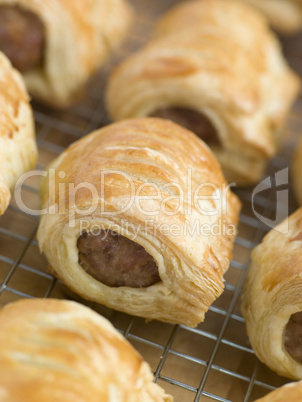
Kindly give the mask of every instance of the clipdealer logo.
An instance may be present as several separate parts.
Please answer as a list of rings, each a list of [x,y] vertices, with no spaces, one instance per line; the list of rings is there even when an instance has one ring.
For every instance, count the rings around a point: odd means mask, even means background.
[[[235,227],[231,228],[224,216],[228,215],[227,194],[231,187],[235,187],[234,183],[220,187],[212,183],[201,183],[193,189],[192,180],[192,171],[189,169],[183,183],[176,182],[159,185],[152,183],[142,183],[138,188],[130,176],[120,171],[112,170],[100,172],[100,185],[97,189],[91,182],[76,183],[59,182],[66,177],[66,173],[62,171],[56,173],[56,169],[51,169],[47,172],[40,170],[32,171],[22,175],[17,183],[14,195],[17,206],[24,212],[31,215],[58,214],[69,214],[70,226],[75,225],[75,216],[83,216],[82,226],[88,225],[84,218],[96,212],[109,215],[131,213],[134,207],[141,214],[145,216],[146,225],[150,228],[151,224],[156,228],[156,217],[160,214],[171,216],[181,213],[191,216],[197,210],[200,215],[208,217],[219,216],[217,227],[208,227],[208,223],[200,222],[197,218],[193,221],[186,219],[182,230],[188,233],[199,233],[203,235],[221,235],[223,230],[226,234],[228,230],[235,231]],[[256,218],[269,228],[273,229],[288,217],[289,209],[289,168],[277,172],[273,177],[267,177],[254,188],[251,198],[252,210]],[[48,205],[40,209],[33,209],[24,202],[22,196],[22,189],[27,180],[33,176],[48,177],[49,192],[54,188],[54,180],[58,180],[58,200],[52,205]],[[106,209],[106,183],[110,185],[116,179],[123,180],[128,189],[128,195],[115,211]],[[275,194],[275,217],[265,216],[265,212],[259,210],[257,200],[264,190],[270,190],[271,194]],[[81,209],[76,203],[77,194],[84,190],[89,196],[89,202]],[[165,223],[163,228],[156,229],[171,234],[180,233],[180,228],[173,226],[169,229]],[[289,228],[282,224],[281,233],[286,233]],[[74,206],[69,209],[70,205]],[[100,203],[100,199],[104,201]]]
[[[287,218],[289,214],[289,170],[290,169],[286,168],[275,173],[272,177],[270,176],[266,178],[255,187],[252,194],[252,209],[255,216],[270,229],[274,229],[284,234],[288,233],[289,227]],[[270,218],[263,215],[259,212],[257,212],[256,203],[257,195],[266,190],[270,190],[271,194],[274,195],[275,201],[267,200],[268,203],[274,203],[275,208],[268,207],[268,212],[273,210],[275,216]],[[281,227],[279,226],[283,221],[283,225]]]
[[[16,203],[21,210],[31,215],[58,214],[65,214],[68,209],[73,209],[73,213],[81,215],[87,215],[97,211],[102,214],[111,216],[129,212],[134,208],[140,213],[147,217],[161,215],[172,216],[182,213],[190,216],[196,211],[205,216],[227,215],[228,211],[227,195],[233,185],[224,184],[220,186],[210,182],[193,183],[192,176],[192,170],[188,169],[181,183],[177,181],[161,184],[144,182],[140,184],[129,175],[118,170],[111,170],[101,171],[99,181],[96,185],[86,181],[78,183],[65,182],[66,173],[62,171],[56,172],[56,169],[52,168],[47,172],[38,170],[29,172],[21,176],[17,183],[14,195]],[[22,197],[22,189],[27,179],[36,176],[47,178],[49,195],[56,188],[56,194],[52,194],[52,202],[48,205],[36,210],[27,206]],[[119,198],[118,206],[116,210],[107,207],[113,199],[105,193],[107,188],[113,189],[116,198]],[[78,197],[81,193],[85,192],[85,206],[81,208],[78,204]],[[119,193],[121,188],[126,189],[121,198]]]

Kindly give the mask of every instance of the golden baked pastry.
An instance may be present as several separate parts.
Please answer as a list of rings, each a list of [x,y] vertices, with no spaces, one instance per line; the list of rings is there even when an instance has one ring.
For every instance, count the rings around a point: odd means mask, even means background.
[[[43,208],[48,209],[41,219],[38,234],[40,250],[45,253],[55,275],[74,291],[83,297],[130,314],[152,319],[195,326],[204,319],[204,314],[224,289],[223,276],[229,266],[240,205],[236,196],[229,189],[214,155],[194,134],[171,122],[161,119],[144,118],[128,120],[113,124],[94,132],[75,143],[58,157],[50,167],[48,178],[42,188]]]
[[[37,151],[33,117],[28,95],[23,81],[20,75],[11,65],[7,58],[0,52],[0,106],[1,110],[0,115],[0,216],[4,213],[8,206],[11,196],[11,191],[15,185],[18,179],[24,172],[29,170],[34,167],[36,161]]]
[[[283,126],[292,103],[299,90],[300,80],[289,68],[283,57],[276,37],[269,31],[265,18],[251,7],[239,1],[211,0],[194,0],[181,3],[166,14],[159,23],[152,41],[141,50],[124,61],[111,75],[106,94],[108,112],[114,120],[134,117],[153,116],[171,119],[194,132],[207,142],[221,164],[227,180],[240,185],[248,185],[256,182],[261,178],[268,160],[276,153]]]
[[[109,321],[87,307],[71,301],[50,299],[24,299],[7,305],[0,310],[1,327],[0,332],[0,402],[21,402],[25,401],[38,402],[105,402],[110,401],[157,402],[172,401],[172,397],[166,394],[163,389],[153,382],[153,377],[149,366],[143,359],[112,325]]]
[[[266,235],[263,241],[252,253],[251,265],[244,286],[242,298],[242,313],[246,321],[247,332],[251,344],[258,358],[269,367],[280,375],[295,379],[302,379],[302,346],[301,342],[302,324],[302,207]]]
[[[278,31],[282,33],[289,34],[294,33],[302,28],[302,0],[246,0],[252,5],[256,7],[264,13],[273,27]]]
[[[109,55],[119,44],[125,35],[131,19],[132,11],[126,0],[0,0],[0,48],[11,60],[13,65],[23,73],[29,92],[36,98],[57,107],[65,107],[77,100],[87,81],[96,70],[102,65]]]
[[[287,384],[271,392],[264,397],[257,400],[256,402],[301,402],[302,398],[302,381],[297,381],[299,382],[295,382]]]
[[[294,156],[294,160],[292,166],[292,171],[293,185],[295,193],[296,198],[300,206],[301,204],[302,206],[302,141],[300,141],[300,142]]]

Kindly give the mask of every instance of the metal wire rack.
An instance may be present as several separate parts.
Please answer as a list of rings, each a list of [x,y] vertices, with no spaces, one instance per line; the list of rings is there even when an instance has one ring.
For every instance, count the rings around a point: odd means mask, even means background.
[[[20,298],[39,297],[72,298],[88,305],[109,319],[124,335],[144,357],[155,373],[155,380],[168,392],[172,394],[177,402],[214,400],[219,401],[252,401],[264,395],[273,389],[286,383],[287,379],[279,377],[259,362],[251,348],[246,337],[244,321],[240,312],[240,301],[241,289],[249,264],[250,252],[260,241],[269,228],[255,216],[255,211],[268,218],[274,219],[276,207],[276,193],[278,189],[273,185],[269,191],[263,192],[252,199],[252,189],[236,190],[243,204],[238,235],[235,244],[233,261],[225,277],[226,283],[224,294],[211,306],[204,322],[194,329],[179,325],[171,325],[155,321],[147,323],[142,319],[132,317],[83,300],[68,290],[63,284],[48,273],[46,260],[40,254],[35,236],[39,218],[36,214],[23,212],[14,200],[0,220],[0,306]],[[54,111],[33,102],[39,152],[37,169],[41,170],[71,143],[91,131],[109,122],[104,106],[103,96],[108,74],[121,59],[144,44],[152,29],[155,20],[176,1],[172,0],[159,1],[131,0],[137,12],[136,21],[128,39],[121,49],[90,83],[87,95],[83,101],[70,109],[63,111]],[[270,164],[267,174],[273,177],[276,172],[289,167],[302,125],[302,96],[293,107],[286,129],[286,142],[280,153]],[[293,67],[302,75],[302,35],[283,40],[285,54]],[[39,208],[39,174],[22,185],[21,194],[24,205],[32,210]],[[287,188],[289,196],[288,205],[280,205],[285,216],[297,208],[290,183]]]

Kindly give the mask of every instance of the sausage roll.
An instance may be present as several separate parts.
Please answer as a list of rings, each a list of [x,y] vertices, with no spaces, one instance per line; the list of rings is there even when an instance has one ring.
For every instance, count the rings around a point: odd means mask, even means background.
[[[299,382],[295,382],[287,384],[271,392],[264,397],[257,400],[256,402],[284,402],[288,401],[293,402],[300,402],[302,399],[302,381],[297,381]]]
[[[33,116],[27,92],[22,78],[18,72],[12,68],[11,64],[7,58],[0,52],[0,106],[1,110],[0,115],[0,215],[2,215],[7,208],[11,197],[11,191],[15,185],[18,179],[24,172],[29,170],[34,167],[36,161],[37,153]]]
[[[251,344],[258,358],[269,367],[280,375],[295,379],[302,379],[302,240],[302,207],[286,220],[267,234],[263,241],[252,253],[251,265],[244,286],[242,300],[242,312],[246,322],[247,333]]]
[[[170,119],[184,126],[197,134],[209,145],[218,159],[229,182],[235,182],[239,185],[248,185],[256,182],[261,178],[267,162],[276,152],[282,127],[290,107],[299,89],[299,79],[289,68],[282,56],[279,44],[268,28],[265,19],[249,6],[238,1],[212,0],[195,0],[182,3],[171,10],[159,23],[153,40],[144,48],[124,61],[112,74],[107,89],[107,109],[114,120],[132,117],[152,116]]]
[[[294,159],[292,166],[292,171],[293,185],[297,201],[298,201],[299,205],[302,205],[302,140],[301,140],[298,146],[298,148],[295,154]]]
[[[93,402],[128,401],[139,402],[143,401],[166,402],[173,400],[157,384],[153,383],[153,376],[147,363],[107,320],[88,308],[72,301],[49,299],[24,299],[5,306],[0,312],[1,325],[0,332],[0,388],[1,402],[21,402],[25,401],[38,402]]]
[[[211,304],[224,290],[223,276],[229,265],[240,205],[237,198],[230,190],[212,153],[194,134],[173,123],[162,119],[143,118],[127,120],[110,125],[81,139],[60,155],[50,167],[48,177],[42,187],[43,213],[38,232],[38,239],[41,251],[45,253],[55,275],[74,291],[83,297],[130,314],[152,319],[195,326],[204,319],[204,315]]]
[[[278,31],[285,34],[291,34],[301,29],[302,27],[302,0],[245,0],[254,6],[264,13],[264,14],[268,19],[271,25]]]
[[[85,84],[90,77],[101,65],[120,42],[128,28],[132,13],[126,0],[0,0],[0,48],[10,59],[13,65],[23,73],[29,92],[35,97],[54,106],[61,107],[67,106],[74,101],[83,90]]]

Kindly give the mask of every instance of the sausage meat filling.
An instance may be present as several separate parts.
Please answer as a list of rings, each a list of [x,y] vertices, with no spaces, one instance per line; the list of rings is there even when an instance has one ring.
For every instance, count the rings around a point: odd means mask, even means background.
[[[33,68],[42,63],[45,41],[45,33],[44,24],[36,14],[19,6],[13,5],[2,5],[0,8],[0,49],[10,60],[13,66],[22,72]]]
[[[148,287],[160,281],[157,264],[154,259],[142,246],[115,232],[110,230],[101,230],[97,232],[85,232],[78,238],[77,245],[79,252],[79,262],[82,267],[87,273],[100,282],[111,287],[117,287],[124,286],[136,288]]]
[[[302,364],[302,312],[299,312],[292,315],[286,327],[284,334],[284,346],[285,348],[292,358],[300,364]]]
[[[220,143],[216,129],[210,121],[207,116],[206,116],[200,112],[194,110],[181,107],[168,107],[159,109],[150,115],[153,117],[157,117],[171,120],[180,125],[193,132],[206,143],[209,145],[219,145]]]

